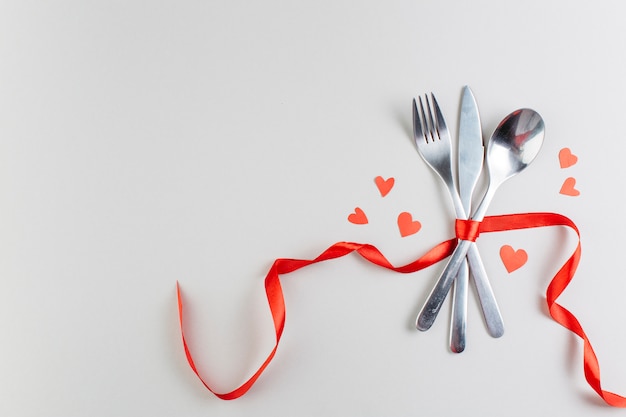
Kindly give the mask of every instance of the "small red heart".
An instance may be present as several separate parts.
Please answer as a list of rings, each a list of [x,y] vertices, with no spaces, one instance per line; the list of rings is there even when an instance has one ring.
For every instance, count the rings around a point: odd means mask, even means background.
[[[418,232],[421,228],[421,223],[418,221],[414,221],[412,217],[411,213],[405,212],[401,212],[398,216],[397,222],[401,236],[404,237],[409,236]]]
[[[572,154],[570,149],[568,148],[564,148],[559,151],[559,157],[560,167],[564,169],[572,166],[576,164],[578,160],[578,158],[576,155]]]
[[[369,222],[368,221],[367,217],[363,211],[363,210],[358,207],[356,207],[354,213],[351,213],[348,217],[348,221],[349,221],[354,224],[366,224]]]
[[[576,182],[575,178],[571,177],[568,177],[564,182],[560,190],[560,193],[564,195],[573,196],[578,196],[580,195],[580,191],[576,189],[575,188]]]
[[[375,182],[382,197],[384,197],[390,192],[394,185],[395,181],[396,180],[392,177],[391,177],[386,180],[382,178],[384,177],[378,176],[375,178]]]
[[[528,256],[525,250],[521,249],[515,250],[509,245],[503,245],[500,250],[500,256],[506,269],[510,273],[518,269],[524,265],[528,261]]]

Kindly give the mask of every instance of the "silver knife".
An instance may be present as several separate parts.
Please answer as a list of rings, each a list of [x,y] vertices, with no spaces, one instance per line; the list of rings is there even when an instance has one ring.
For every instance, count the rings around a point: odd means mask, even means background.
[[[465,213],[471,213],[471,205],[472,195],[482,169],[484,157],[484,150],[480,120],[476,101],[470,88],[465,85],[462,95],[458,142],[458,177],[459,194]],[[504,333],[503,321],[476,245],[473,243],[467,257],[470,267],[489,333],[494,337],[499,337]],[[469,270],[467,263],[463,263],[455,282],[453,304],[453,310],[450,341],[451,349],[455,352],[461,352],[465,347],[465,338],[468,292]]]

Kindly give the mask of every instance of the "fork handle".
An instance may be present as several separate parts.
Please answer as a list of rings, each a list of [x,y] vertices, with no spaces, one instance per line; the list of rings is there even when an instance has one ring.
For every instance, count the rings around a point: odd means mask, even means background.
[[[416,329],[423,331],[429,330],[437,316],[457,274],[458,269],[465,260],[467,252],[473,242],[466,240],[460,240],[452,256],[449,260],[442,274],[431,291],[424,305],[418,315],[416,323]]]

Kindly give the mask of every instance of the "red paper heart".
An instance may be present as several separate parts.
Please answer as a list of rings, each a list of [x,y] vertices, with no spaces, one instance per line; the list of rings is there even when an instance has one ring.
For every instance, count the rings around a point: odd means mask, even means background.
[[[506,269],[510,273],[518,269],[524,265],[528,261],[528,256],[525,250],[521,249],[515,250],[509,245],[503,245],[500,250],[500,256]]]
[[[578,160],[578,158],[576,155],[572,154],[570,149],[568,148],[562,148],[559,153],[559,157],[560,167],[563,168],[567,168],[572,166],[576,164]]]
[[[348,217],[348,221],[349,221],[354,224],[366,224],[369,222],[368,221],[367,217],[363,211],[363,210],[358,207],[356,207],[354,213],[351,213]]]
[[[568,177],[564,182],[560,190],[560,193],[564,195],[573,196],[578,196],[580,195],[580,191],[576,189],[575,188],[576,182],[575,178],[571,177]]]
[[[392,177],[391,177],[386,180],[382,178],[384,177],[378,176],[375,178],[375,182],[382,197],[384,197],[390,192],[394,185],[395,181],[396,180]]]
[[[398,216],[397,222],[401,236],[404,237],[409,236],[418,232],[421,228],[421,224],[418,220],[414,221],[412,217],[411,213],[405,212],[401,212]]]

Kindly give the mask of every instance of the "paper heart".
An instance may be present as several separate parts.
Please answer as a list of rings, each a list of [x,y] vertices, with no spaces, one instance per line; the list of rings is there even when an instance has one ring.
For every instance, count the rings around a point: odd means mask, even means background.
[[[578,160],[578,158],[576,155],[572,154],[570,149],[568,148],[564,148],[559,151],[559,157],[560,167],[563,168],[567,168],[572,166],[576,164]]]
[[[349,221],[354,224],[366,224],[369,222],[368,221],[367,217],[363,211],[363,210],[358,207],[356,207],[354,213],[351,213],[348,217],[348,221]]]
[[[409,236],[418,232],[421,228],[421,224],[418,220],[413,220],[411,213],[405,212],[401,212],[398,216],[397,222],[401,236],[404,237]]]
[[[575,178],[571,177],[568,177],[564,182],[560,190],[560,194],[571,196],[578,196],[580,195],[580,191],[576,189],[575,188],[576,182]]]
[[[509,245],[503,245],[500,250],[500,256],[506,269],[510,273],[518,269],[524,265],[528,261],[528,256],[525,250],[521,249],[515,250]]]
[[[396,180],[392,177],[391,177],[386,180],[381,177],[382,176],[378,176],[375,178],[375,182],[382,197],[384,197],[390,192],[394,185],[395,181]]]

